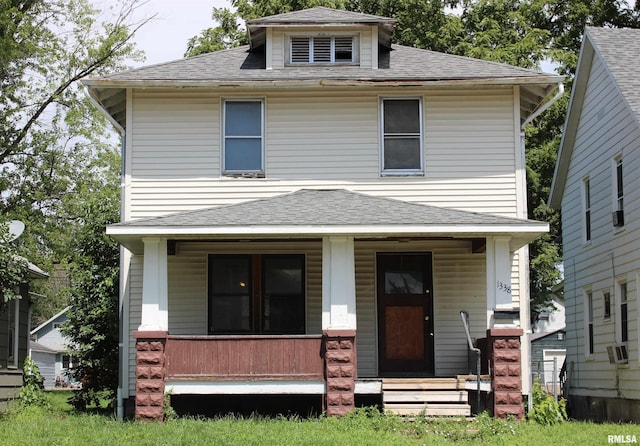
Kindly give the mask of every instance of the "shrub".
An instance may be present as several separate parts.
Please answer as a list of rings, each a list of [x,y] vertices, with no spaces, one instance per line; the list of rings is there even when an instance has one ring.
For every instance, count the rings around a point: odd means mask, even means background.
[[[29,357],[27,357],[24,363],[23,370],[23,385],[19,393],[20,403],[21,407],[33,407],[50,408],[50,402],[46,394],[43,389],[43,378],[40,373],[39,368],[33,360]]]
[[[552,425],[560,423],[567,420],[566,403],[564,399],[560,399],[559,401],[555,401],[554,397],[543,390],[538,380],[536,380],[532,389],[532,402],[533,406],[528,415],[529,420],[532,420],[541,425]]]

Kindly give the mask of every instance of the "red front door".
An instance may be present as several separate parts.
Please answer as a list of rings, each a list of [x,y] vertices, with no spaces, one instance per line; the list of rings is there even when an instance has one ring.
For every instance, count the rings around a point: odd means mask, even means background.
[[[431,253],[378,253],[377,258],[377,279],[379,350],[379,372],[381,376],[397,376],[401,375],[422,376],[432,376],[434,372],[433,345],[433,315],[432,264]]]

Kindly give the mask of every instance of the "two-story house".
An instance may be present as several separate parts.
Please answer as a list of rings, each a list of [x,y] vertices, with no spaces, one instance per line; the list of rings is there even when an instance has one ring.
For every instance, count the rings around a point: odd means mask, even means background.
[[[459,311],[468,310],[473,339],[489,337],[496,358],[494,386],[497,415],[522,414],[522,385],[527,393],[528,342],[528,243],[549,229],[546,223],[527,220],[523,127],[544,110],[563,80],[561,76],[391,44],[396,22],[392,19],[320,7],[247,21],[250,45],[83,81],[91,97],[123,135],[123,221],[106,229],[122,246],[122,403],[134,403],[137,417],[161,416],[164,390],[177,399],[224,395],[311,395],[321,401],[329,414],[346,413],[363,395],[391,395],[393,388],[453,386],[454,398],[466,403],[466,392],[456,376],[468,373],[468,343]],[[397,398],[398,411],[422,411],[417,389]],[[429,402],[428,413],[456,413],[438,400]]]
[[[549,201],[552,206],[562,209],[567,335],[568,388],[570,413],[573,417],[599,420],[640,421],[640,310],[639,306],[640,260],[640,205],[638,193],[640,186],[640,30],[636,29],[604,29],[588,27],[585,33]]]

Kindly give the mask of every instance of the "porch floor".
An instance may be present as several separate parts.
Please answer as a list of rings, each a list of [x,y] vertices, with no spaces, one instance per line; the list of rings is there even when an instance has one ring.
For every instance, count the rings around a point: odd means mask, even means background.
[[[383,378],[382,383],[382,397],[384,410],[393,413],[401,415],[414,415],[467,417],[471,416],[471,407],[468,403],[468,393],[465,389],[466,381],[465,377],[456,377],[452,378]]]

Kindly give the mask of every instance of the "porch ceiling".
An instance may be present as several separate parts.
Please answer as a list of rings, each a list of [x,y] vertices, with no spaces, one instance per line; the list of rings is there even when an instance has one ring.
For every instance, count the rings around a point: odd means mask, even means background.
[[[442,208],[363,194],[340,189],[330,190],[312,190],[304,189],[292,193],[235,204],[116,224],[107,227],[107,233],[124,246],[136,254],[143,254],[142,238],[146,236],[160,236],[178,240],[219,240],[239,238],[246,239],[258,238],[263,239],[301,238],[320,237],[328,235],[348,235],[359,238],[420,237],[480,238],[503,235],[511,237],[511,249],[522,247],[549,230],[548,224],[543,222]]]

